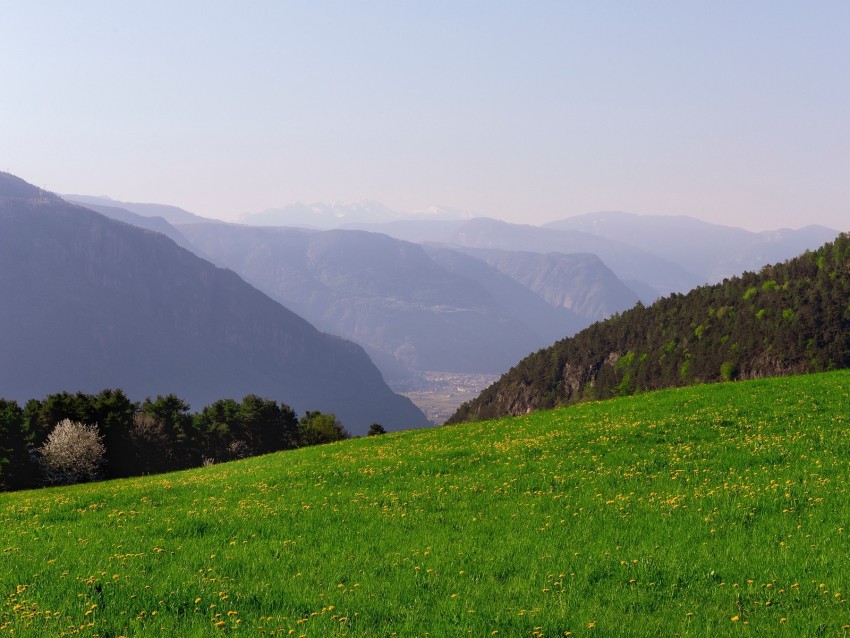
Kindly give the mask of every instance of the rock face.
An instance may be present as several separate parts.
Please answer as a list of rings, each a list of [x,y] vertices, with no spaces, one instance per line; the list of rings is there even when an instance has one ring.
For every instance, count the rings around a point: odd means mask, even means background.
[[[287,403],[300,413],[310,409],[336,413],[351,433],[364,433],[372,422],[380,422],[387,430],[427,425],[424,415],[409,400],[392,392],[364,351],[353,343],[321,333],[307,322],[240,279],[235,273],[220,269],[181,248],[161,234],[136,228],[59,199],[7,174],[0,174],[0,298],[0,396],[22,401],[65,390],[95,392],[107,387],[121,387],[133,399],[175,392],[197,409],[221,398],[240,398],[249,392]]]

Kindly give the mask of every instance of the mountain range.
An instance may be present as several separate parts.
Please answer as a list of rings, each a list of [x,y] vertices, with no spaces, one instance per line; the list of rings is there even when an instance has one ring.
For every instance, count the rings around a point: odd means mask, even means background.
[[[402,214],[374,202],[352,205],[295,205],[244,218],[253,222],[311,222],[313,226],[339,226],[333,231],[223,224],[172,207],[72,196],[108,215],[164,232],[181,245],[233,271],[322,329],[360,342],[393,385],[403,388],[416,370],[431,369],[501,373],[521,356],[633,305],[639,299],[649,304],[665,292],[685,292],[745,264],[758,269],[771,257],[778,261],[835,236],[835,231],[820,227],[757,234],[683,217],[642,216],[619,213],[596,213],[537,227],[485,219],[451,219],[452,212],[402,220]],[[138,220],[138,214],[168,214],[173,225],[156,216]],[[427,258],[413,247],[387,238],[421,245]],[[541,301],[562,311],[560,315],[542,307]]]
[[[697,276],[701,283],[717,283],[728,277],[748,271],[756,271],[763,266],[794,257],[806,250],[814,249],[835,238],[837,231],[823,226],[811,225],[795,230],[788,229],[754,232],[739,228],[709,223],[686,216],[639,215],[620,212],[597,212],[544,224],[544,228],[588,233],[611,240],[632,244],[654,254],[663,255]]]
[[[385,223],[404,219],[437,220],[449,220],[466,218],[470,216],[462,211],[437,206],[426,210],[407,213],[397,211],[377,202],[366,201],[351,203],[336,203],[328,204],[319,202],[310,204],[296,203],[255,213],[250,213],[240,216],[238,221],[242,224],[256,226],[276,226],[299,227],[326,230],[342,228],[355,224]]]
[[[701,283],[700,278],[673,261],[626,243],[579,231],[553,229],[521,224],[515,224],[487,218],[477,218],[463,221],[431,222],[410,221],[357,225],[362,229],[385,233],[391,236],[415,242],[435,242],[467,248],[491,249],[543,253],[576,254],[594,254],[626,284],[648,302],[670,292],[687,290]]]
[[[387,377],[399,382],[416,371],[501,372],[521,357],[590,323],[568,308],[556,308],[486,263],[458,252],[447,256],[448,249],[441,252],[377,233],[346,230],[321,231],[291,228],[274,228],[213,224],[196,224],[179,227],[189,241],[220,265],[230,268],[275,299],[324,330],[355,340],[365,347]]]
[[[173,392],[198,409],[220,398],[238,398],[253,393],[289,404],[299,412],[318,410],[335,413],[353,434],[363,434],[374,421],[390,429],[426,426],[425,416],[409,400],[392,392],[362,348],[351,342],[323,333],[231,272],[214,266],[161,234],[119,222],[45,192],[9,174],[0,174],[0,295],[7,301],[0,306],[0,395],[20,402],[61,391],[93,392],[117,386],[136,399]]]
[[[183,247],[233,272],[323,331],[351,339],[364,348],[393,388],[418,389],[421,371],[500,374],[528,354],[632,307],[639,300],[649,305],[657,299],[788,258],[833,238],[837,232],[820,226],[757,233],[683,217],[635,215],[626,213],[592,213],[536,227],[481,218],[469,219],[456,211],[436,210],[411,218],[378,203],[293,205],[243,217],[241,226],[208,220],[178,208],[155,204],[136,204],[76,195],[70,196],[105,215],[163,233]]]

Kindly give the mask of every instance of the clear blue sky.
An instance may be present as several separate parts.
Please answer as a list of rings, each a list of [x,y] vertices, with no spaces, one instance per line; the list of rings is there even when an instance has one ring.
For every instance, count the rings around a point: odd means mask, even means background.
[[[48,1],[0,0],[0,168],[51,190],[175,204],[204,215],[225,217],[295,202],[375,200],[406,211],[439,204],[514,221],[536,223],[602,209],[689,216],[756,229],[819,223],[850,231],[850,1],[534,1],[356,1]]]

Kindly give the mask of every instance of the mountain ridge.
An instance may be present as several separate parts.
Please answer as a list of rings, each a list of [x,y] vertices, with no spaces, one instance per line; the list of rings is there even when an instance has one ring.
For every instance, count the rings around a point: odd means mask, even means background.
[[[103,206],[122,209],[143,217],[159,217],[171,224],[207,223],[215,222],[216,220],[205,218],[173,205],[153,203],[140,203],[119,201],[106,196],[93,196],[74,194],[63,194],[62,198],[70,202],[85,206]]]
[[[240,224],[255,226],[300,227],[328,230],[344,228],[350,225],[393,222],[400,220],[431,220],[462,219],[468,217],[464,212],[437,206],[422,211],[400,212],[373,200],[349,203],[329,203],[318,202],[307,204],[299,202],[254,213],[243,214],[237,219]]]
[[[717,283],[727,277],[758,269],[765,265],[792,258],[807,249],[815,249],[836,236],[838,231],[819,225],[811,224],[798,229],[783,228],[757,232],[749,231],[742,228],[706,222],[689,216],[643,215],[614,211],[606,211],[581,215],[547,223],[542,227],[558,230],[575,230],[622,242],[656,254],[663,254],[701,278],[701,283]]]

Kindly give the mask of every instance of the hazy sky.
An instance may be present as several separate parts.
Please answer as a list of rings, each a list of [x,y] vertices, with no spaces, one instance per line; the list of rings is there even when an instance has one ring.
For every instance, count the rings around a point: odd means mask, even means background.
[[[442,205],[517,222],[536,223],[597,210],[686,215],[756,229],[819,223],[850,231],[850,1],[781,1],[463,1],[179,1],[0,0],[0,168],[53,191],[176,204],[202,215],[226,217],[294,202],[375,200],[403,211]]]

